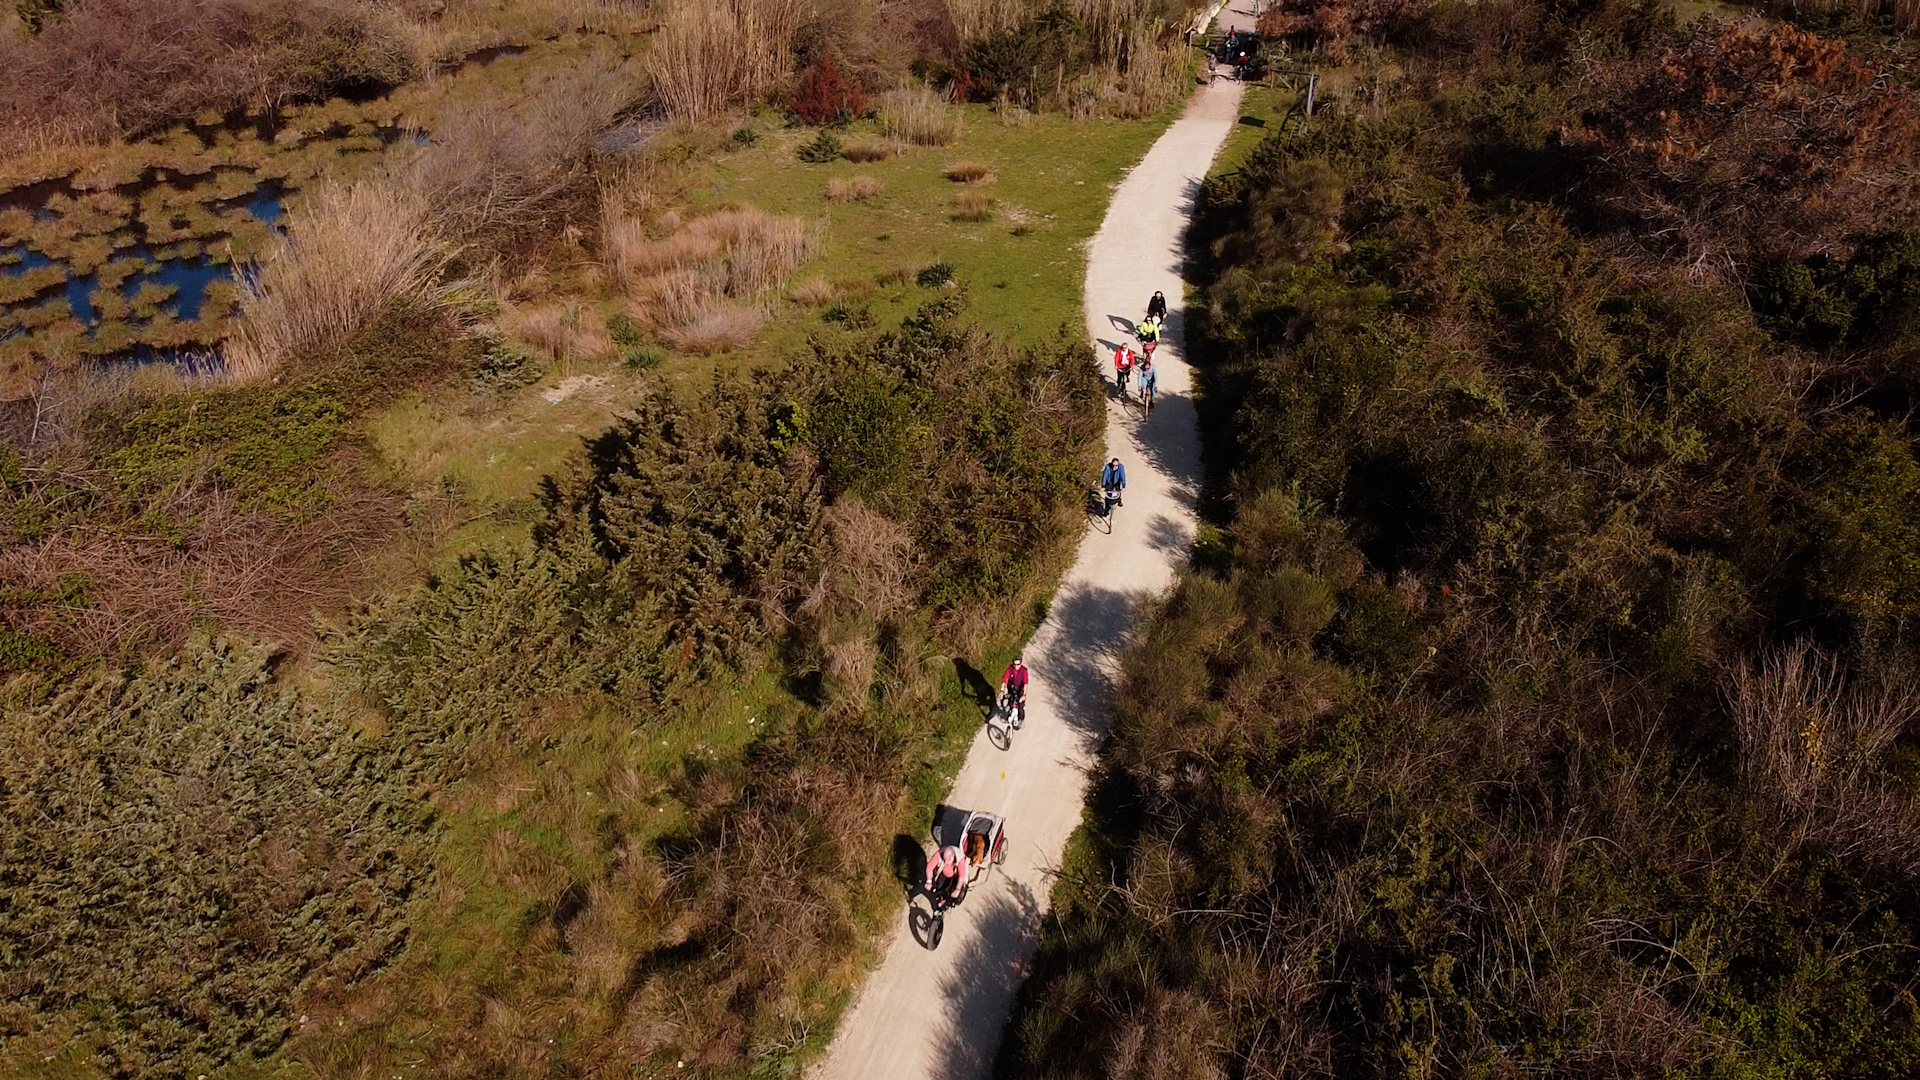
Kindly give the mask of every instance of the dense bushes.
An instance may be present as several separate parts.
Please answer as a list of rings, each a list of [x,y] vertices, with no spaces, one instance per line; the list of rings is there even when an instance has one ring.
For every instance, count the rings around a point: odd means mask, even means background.
[[[430,1053],[448,1076],[628,1068],[637,1061],[696,1059],[708,1070],[741,1075],[822,1036],[851,975],[847,961],[892,893],[886,842],[954,738],[934,692],[950,660],[1018,627],[1049,570],[1064,561],[1101,424],[1096,369],[1078,341],[1017,350],[963,324],[958,296],[930,302],[897,330],[840,335],[781,376],[723,379],[703,394],[646,398],[549,479],[532,549],[483,551],[442,570],[423,586],[354,609],[318,648],[318,670],[294,686],[274,681],[278,658],[223,644],[194,644],[176,661],[10,701],[0,733],[8,761],[0,881],[20,903],[0,905],[0,1067],[59,1053],[113,1075],[195,1074],[282,1048],[323,1076]],[[87,497],[197,515],[179,526],[181,547],[198,551],[210,477],[246,529],[282,522],[309,533],[343,511],[313,480],[320,464],[352,449],[355,410],[472,356],[446,353],[441,326],[394,317],[381,364],[354,352],[309,357],[284,382],[124,403],[94,413],[89,429],[111,485]],[[0,463],[15,550],[45,540],[67,496],[11,455]],[[110,585],[96,562],[0,596],[10,620]],[[11,662],[46,663],[49,645],[13,631],[0,644]],[[736,710],[740,696],[760,703],[724,745],[707,711]],[[552,1041],[527,1042],[507,1017],[533,1014]],[[196,604],[225,588],[203,580]],[[669,750],[686,729],[708,734]]]
[[[1012,1075],[1650,1075],[1904,1075],[1920,1064],[1920,1016],[1908,954],[1920,941],[1920,800],[1916,800],[1912,526],[1920,484],[1911,409],[1908,235],[1853,232],[1880,212],[1843,193],[1907,153],[1875,135],[1780,182],[1805,207],[1727,200],[1697,154],[1662,168],[1656,142],[1609,142],[1632,108],[1581,108],[1619,70],[1675,77],[1763,41],[1776,57],[1827,56],[1794,79],[1847,70],[1828,44],[1758,26],[1700,26],[1671,41],[1615,34],[1629,5],[1584,5],[1593,48],[1618,66],[1548,67],[1568,5],[1500,5],[1512,36],[1490,54],[1468,8],[1427,14],[1419,47],[1436,67],[1372,119],[1347,114],[1261,148],[1238,174],[1207,183],[1192,236],[1206,285],[1189,323],[1206,366],[1213,474],[1233,514],[1126,661],[1115,735],[1095,800],[1101,827],[1079,840],[1004,1063]],[[1816,100],[1741,78],[1718,92],[1675,93],[1647,117],[1730,154],[1770,110]],[[1660,204],[1689,212],[1686,244],[1647,243],[1606,209],[1656,187]],[[1782,253],[1704,272],[1694,261],[1705,250]],[[1823,93],[1820,109],[1861,101]]]
[[[40,707],[0,711],[0,739],[9,768],[3,789],[5,842],[0,844],[0,988],[0,1039],[26,1038],[39,1056],[93,1056],[109,1075],[193,1075],[232,1059],[261,1058],[278,1047],[294,1026],[294,1002],[324,980],[356,980],[388,963],[406,942],[405,903],[423,882],[429,812],[413,798],[414,786],[459,749],[446,732],[411,727],[381,739],[360,737],[338,719],[271,690],[273,656],[228,643],[202,643],[140,674],[81,680]]]

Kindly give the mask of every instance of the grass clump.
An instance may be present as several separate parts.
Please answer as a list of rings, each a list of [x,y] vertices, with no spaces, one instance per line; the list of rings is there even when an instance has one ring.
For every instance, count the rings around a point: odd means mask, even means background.
[[[990,167],[979,161],[962,161],[949,166],[945,174],[948,179],[958,183],[983,185],[992,183],[996,178]]]
[[[878,198],[883,189],[879,181],[869,176],[860,175],[849,179],[837,178],[829,181],[824,192],[825,198],[832,203],[865,202]]]
[[[921,288],[939,288],[947,285],[954,280],[955,269],[952,264],[945,262],[936,262],[918,270],[913,276],[916,282]]]
[[[894,139],[856,139],[846,143],[841,152],[847,160],[858,163],[866,163],[890,160],[900,155],[904,149],[904,144]]]
[[[953,208],[950,216],[956,221],[969,222],[979,222],[990,220],[994,214],[995,200],[983,192],[967,190],[956,195],[953,201]]]

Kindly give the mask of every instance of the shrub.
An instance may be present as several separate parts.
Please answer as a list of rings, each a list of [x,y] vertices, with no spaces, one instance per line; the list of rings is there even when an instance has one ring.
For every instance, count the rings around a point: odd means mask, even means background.
[[[242,315],[223,353],[227,372],[236,380],[257,380],[272,374],[288,357],[306,350],[337,348],[395,304],[434,305],[444,300],[436,279],[447,256],[431,223],[429,205],[423,197],[389,180],[366,180],[348,186],[332,185],[316,194],[288,236],[276,238],[265,253],[243,271]]]
[[[582,219],[590,215],[583,205],[593,194],[588,163],[600,136],[632,101],[635,89],[612,57],[594,56],[535,86],[527,99],[514,106],[491,97],[451,109],[435,126],[433,144],[423,148],[411,164],[408,181],[428,200],[437,229],[452,241],[486,241],[509,244],[522,238],[534,227],[569,210]]]
[[[955,270],[952,264],[945,262],[936,262],[919,270],[915,276],[916,283],[922,288],[938,288],[943,287],[953,281]]]
[[[995,175],[986,164],[975,161],[962,161],[949,166],[945,174],[949,180],[959,183],[974,184],[988,184],[994,181]]]
[[[735,129],[730,141],[730,146],[735,148],[752,147],[758,142],[759,132],[751,125],[744,125]]]
[[[844,150],[842,139],[831,130],[822,130],[808,142],[802,145],[796,153],[801,162],[824,164],[839,160]]]
[[[469,375],[469,384],[477,393],[499,393],[511,391],[538,382],[545,374],[546,366],[531,352],[497,336],[485,338],[479,361]]]
[[[923,84],[886,92],[880,97],[877,110],[882,129],[888,136],[921,146],[947,146],[959,140],[962,128],[961,114],[939,94]]]
[[[831,52],[825,52],[802,79],[788,105],[793,113],[812,126],[821,126],[831,123],[844,123],[864,113],[866,109],[866,98],[859,86],[843,77]]]

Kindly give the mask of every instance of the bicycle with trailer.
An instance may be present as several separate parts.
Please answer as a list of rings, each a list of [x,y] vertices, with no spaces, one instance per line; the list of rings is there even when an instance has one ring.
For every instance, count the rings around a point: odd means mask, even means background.
[[[936,808],[931,832],[936,853],[954,846],[963,853],[964,864],[958,869],[958,876],[943,875],[935,879],[931,888],[922,888],[909,909],[910,929],[927,950],[937,949],[943,935],[945,913],[955,907],[1005,859],[1006,838],[1003,818],[995,814],[942,805]],[[922,896],[928,902],[924,908],[917,902]]]

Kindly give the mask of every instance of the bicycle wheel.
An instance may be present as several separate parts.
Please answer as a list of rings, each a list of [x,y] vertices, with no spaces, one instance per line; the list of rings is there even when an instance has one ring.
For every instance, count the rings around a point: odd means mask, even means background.
[[[1103,498],[1096,493],[1089,497],[1086,510],[1090,526],[1093,530],[1105,534],[1110,534],[1112,530],[1112,523],[1111,516],[1105,511]]]
[[[1011,740],[1011,733],[1010,729],[994,722],[994,718],[987,721],[987,731],[990,742],[1003,751],[1010,750]]]
[[[931,918],[927,927],[927,936],[926,949],[935,951],[940,943],[944,930],[944,913],[935,913]]]

